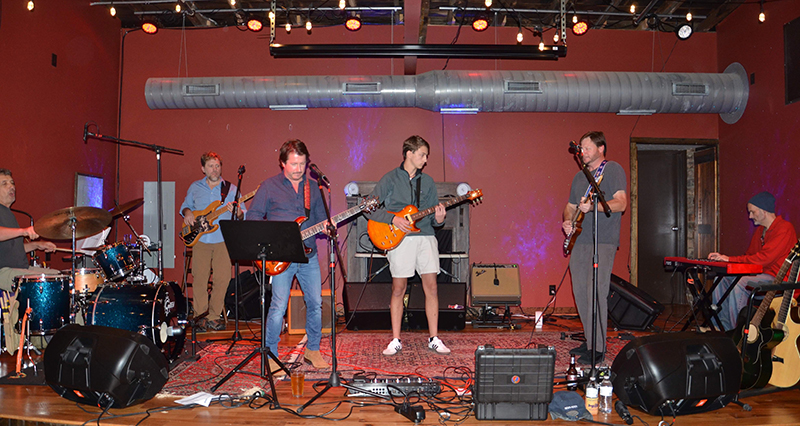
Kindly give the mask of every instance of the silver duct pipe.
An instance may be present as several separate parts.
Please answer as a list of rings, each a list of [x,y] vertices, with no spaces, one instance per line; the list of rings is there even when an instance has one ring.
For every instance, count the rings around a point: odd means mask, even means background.
[[[416,76],[287,76],[176,78],[151,78],[146,81],[145,96],[150,109],[228,108],[270,108],[275,110],[343,107],[416,107],[444,113],[510,112],[602,112],[629,115],[647,115],[659,113],[718,113],[727,124],[735,123],[743,114],[749,94],[747,74],[741,64],[733,63],[722,73],[662,73],[551,71],[434,71]]]

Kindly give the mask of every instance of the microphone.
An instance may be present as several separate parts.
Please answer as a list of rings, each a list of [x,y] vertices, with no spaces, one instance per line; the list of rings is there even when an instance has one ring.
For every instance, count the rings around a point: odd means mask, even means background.
[[[582,150],[581,146],[574,141],[570,141],[569,146],[569,152],[572,154],[580,154]]]
[[[627,425],[632,425],[633,421],[632,417],[627,407],[622,401],[618,400],[615,405],[615,409],[618,414]]]
[[[243,175],[244,174],[246,170],[245,169],[245,165],[241,165],[238,170],[238,174],[241,175]]]
[[[87,142],[88,132],[89,123],[87,121],[84,126],[83,136],[83,140],[85,143]]]
[[[330,186],[330,182],[325,174],[321,172],[321,171],[317,166],[316,164],[312,163],[309,166],[312,171],[317,175],[320,180],[326,184],[326,186]]]

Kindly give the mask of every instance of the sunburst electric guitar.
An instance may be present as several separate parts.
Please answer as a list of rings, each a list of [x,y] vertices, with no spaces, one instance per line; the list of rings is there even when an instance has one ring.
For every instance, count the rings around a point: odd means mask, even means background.
[[[345,220],[362,212],[369,212],[375,210],[379,204],[377,198],[366,198],[358,205],[336,215],[331,218],[334,226]],[[264,272],[268,275],[273,276],[282,273],[292,262],[274,261],[265,261]],[[328,221],[326,220],[301,231],[301,238],[303,241],[325,230],[327,226]],[[296,219],[298,226],[302,224],[308,218],[300,217]],[[262,266],[262,261],[255,261],[254,263],[259,270]],[[306,247],[308,253],[311,250]]]
[[[773,369],[769,384],[781,388],[791,387],[800,382],[800,314],[798,310],[797,303],[793,296],[794,290],[784,290],[782,298],[775,298],[770,307],[778,313],[771,328],[782,329],[785,337],[773,350],[772,355],[773,361],[772,365]],[[797,282],[800,261],[794,260],[787,282],[792,283]]]
[[[563,244],[563,248],[564,256],[568,256],[571,252],[576,241],[578,237],[582,231],[582,223],[584,219],[585,215],[580,209],[576,209],[575,215],[573,217],[572,223],[573,229],[566,237]],[[597,178],[596,182],[599,186],[603,179],[604,174]]]
[[[216,231],[220,226],[213,222],[221,215],[227,211],[227,207],[221,201],[217,200],[210,203],[204,210],[193,211],[195,219],[195,224],[191,226],[184,225],[180,235],[183,242],[187,247],[193,247],[199,240],[202,235]],[[239,198],[238,202],[240,205],[253,197],[258,189],[258,186],[255,190]]]
[[[743,364],[743,371],[740,389],[763,388],[769,381],[773,373],[772,351],[784,338],[784,330],[772,328],[772,322],[775,316],[774,311],[768,309],[777,291],[768,291],[764,297],[759,307],[748,321],[746,315],[747,307],[743,308],[740,313],[737,327],[734,332],[733,339],[742,354]],[[779,284],[783,281],[790,269],[793,261],[800,255],[800,240],[793,248],[783,263],[772,284]],[[742,351],[745,339],[747,343],[746,349]]]
[[[400,243],[407,233],[391,224],[368,220],[368,234],[373,244],[378,248],[382,250],[390,250],[396,247]],[[411,233],[419,232],[419,229],[415,226],[415,222],[422,218],[431,214],[435,213],[435,206],[421,211],[413,205],[409,205],[399,212],[389,212],[396,216],[404,218],[410,222],[411,226]],[[449,200],[443,204],[445,208],[455,205],[467,200],[478,203],[483,195],[481,189],[477,189],[468,192],[467,194]]]

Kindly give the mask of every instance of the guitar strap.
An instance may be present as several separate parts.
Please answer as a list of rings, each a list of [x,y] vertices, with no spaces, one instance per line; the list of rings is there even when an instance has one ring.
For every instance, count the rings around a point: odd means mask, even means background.
[[[310,217],[310,185],[308,176],[305,177],[304,194],[304,199],[305,215],[307,218]]]
[[[421,186],[420,188],[421,182],[421,177],[418,177],[416,184],[416,207],[419,208],[420,206],[420,202]]]
[[[602,175],[605,164],[606,166],[607,160],[604,160],[601,164],[595,171],[594,173],[594,177],[595,181]],[[585,192],[584,197],[588,197],[591,192],[592,188],[591,183],[587,188]]]
[[[231,183],[227,181],[223,181],[222,183],[221,190],[221,202],[224,204],[230,189],[231,185]]]

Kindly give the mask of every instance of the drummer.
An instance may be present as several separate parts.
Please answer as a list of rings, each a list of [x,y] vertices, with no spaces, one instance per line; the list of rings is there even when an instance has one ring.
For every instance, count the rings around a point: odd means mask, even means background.
[[[15,201],[16,191],[11,171],[0,167],[0,290],[12,293],[15,277],[28,274],[56,274],[60,272],[52,269],[29,267],[26,253],[35,250],[41,250],[47,252],[54,252],[56,248],[54,243],[47,241],[32,241],[39,237],[33,226],[26,228],[21,228],[10,208]],[[14,329],[18,314],[15,305],[15,298],[11,296],[9,306],[9,317],[3,317],[8,320],[4,322],[6,333],[6,346],[10,353],[14,352],[18,344],[19,336]]]

